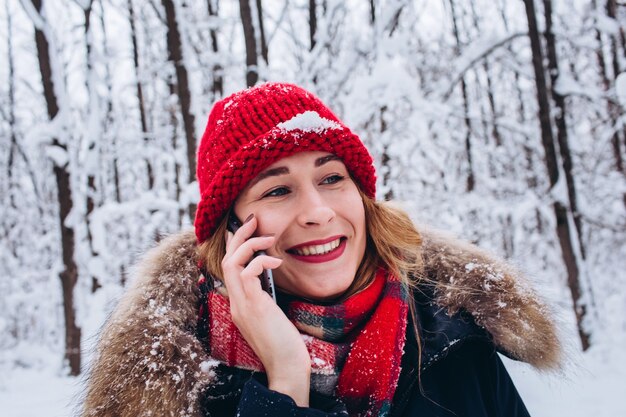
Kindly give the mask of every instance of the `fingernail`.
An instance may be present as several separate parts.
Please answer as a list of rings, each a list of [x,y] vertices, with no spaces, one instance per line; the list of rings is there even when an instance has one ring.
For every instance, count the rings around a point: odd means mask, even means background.
[[[244,224],[248,223],[254,216],[254,213],[251,214],[245,219]]]

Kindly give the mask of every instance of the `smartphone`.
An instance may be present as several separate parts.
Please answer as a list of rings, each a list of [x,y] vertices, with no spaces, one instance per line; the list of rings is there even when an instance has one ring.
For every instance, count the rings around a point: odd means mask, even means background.
[[[263,290],[267,292],[272,298],[275,302],[277,301],[276,296],[273,274],[271,269],[265,269],[259,277],[261,281],[261,285]],[[231,210],[228,220],[227,224],[227,228],[230,232],[235,233],[239,228],[242,224],[241,222]],[[266,251],[258,251],[254,253],[254,257],[262,255],[266,255]]]

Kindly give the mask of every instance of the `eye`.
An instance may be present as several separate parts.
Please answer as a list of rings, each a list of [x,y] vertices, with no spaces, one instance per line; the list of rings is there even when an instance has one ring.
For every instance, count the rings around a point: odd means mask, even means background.
[[[289,193],[290,191],[287,187],[281,186],[273,189],[263,194],[262,198],[271,197],[276,197],[283,196]]]
[[[333,174],[323,179],[321,183],[324,184],[335,184],[343,180],[345,177],[341,175],[337,174]]]

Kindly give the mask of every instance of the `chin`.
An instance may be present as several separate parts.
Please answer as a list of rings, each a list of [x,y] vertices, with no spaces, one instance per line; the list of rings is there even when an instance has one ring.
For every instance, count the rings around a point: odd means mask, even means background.
[[[316,301],[326,302],[334,300],[339,298],[348,290],[349,286],[350,285],[346,286],[329,288],[320,288],[318,287],[309,291],[306,291],[306,294],[300,294],[305,298],[310,299]]]
[[[321,272],[317,271],[313,274],[301,274],[295,277],[291,274],[287,275],[276,270],[274,277],[277,286],[283,291],[298,297],[315,301],[327,302],[341,297],[350,287],[354,279],[354,274],[346,276],[344,270],[342,274],[335,271]],[[325,276],[330,278],[321,280],[318,276]]]

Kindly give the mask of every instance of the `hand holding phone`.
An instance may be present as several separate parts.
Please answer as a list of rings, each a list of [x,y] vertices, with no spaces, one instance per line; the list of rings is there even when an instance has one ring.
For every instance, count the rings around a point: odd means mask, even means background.
[[[277,301],[274,282],[273,278],[273,274],[271,269],[265,269],[259,277],[261,281],[261,285],[263,290],[267,292],[272,298],[275,302]],[[229,215],[227,226],[227,230],[233,233],[233,234],[240,228],[242,224],[233,212],[231,211]],[[266,255],[265,251],[258,251],[254,253],[254,257]]]
[[[263,254],[262,250],[267,250],[275,241],[274,236],[252,236],[258,224],[252,215],[243,225],[234,215],[228,218],[228,229],[233,235],[227,235],[226,253],[222,261],[223,277],[229,296],[230,314],[233,322],[263,364],[268,378],[268,388],[290,396],[300,407],[307,407],[310,387],[311,358],[300,332],[276,303],[276,297],[271,268],[278,268],[282,263],[281,259]],[[256,280],[261,279],[261,288]],[[272,301],[265,295],[270,294]]]

